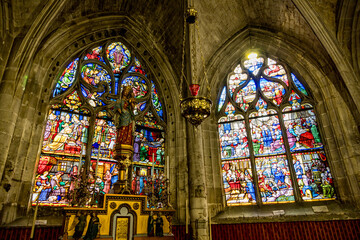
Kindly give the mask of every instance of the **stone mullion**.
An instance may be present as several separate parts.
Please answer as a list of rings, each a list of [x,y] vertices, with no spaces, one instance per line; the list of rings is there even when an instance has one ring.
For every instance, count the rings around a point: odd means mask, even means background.
[[[247,136],[249,149],[251,166],[252,173],[253,177],[253,181],[256,197],[256,202],[260,207],[262,204],[260,192],[258,186],[258,179],[256,170],[255,157],[253,149],[252,138],[249,120],[249,116],[250,115],[246,114],[245,119],[245,123]]]
[[[296,174],[293,164],[292,153],[291,155],[288,139],[286,132],[286,128],[284,123],[283,116],[281,112],[279,112],[278,115],[281,128],[282,134],[284,141],[286,151],[286,155],[288,160],[288,165],[292,182],[293,189],[295,200],[296,202],[302,201],[301,195],[299,190],[299,186],[298,186]]]
[[[84,167],[85,168],[84,173],[87,174],[88,174],[90,170],[89,169],[91,161],[92,145],[92,141],[93,141],[95,125],[96,115],[91,115],[90,118],[88,132],[88,138],[86,148],[86,153]]]

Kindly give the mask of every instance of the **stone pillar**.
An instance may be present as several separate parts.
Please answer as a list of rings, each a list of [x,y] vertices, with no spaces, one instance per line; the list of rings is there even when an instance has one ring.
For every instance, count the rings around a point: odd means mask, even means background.
[[[187,139],[188,167],[189,175],[188,173],[189,185],[189,203],[190,221],[193,231],[193,239],[205,240],[209,240],[208,213],[208,209],[206,188],[205,175],[205,163],[203,149],[203,142],[202,140],[201,125],[196,128],[187,121]]]

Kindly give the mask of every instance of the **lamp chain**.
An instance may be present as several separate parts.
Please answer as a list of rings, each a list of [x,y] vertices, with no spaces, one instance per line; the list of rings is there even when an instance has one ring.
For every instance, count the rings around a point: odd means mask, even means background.
[[[194,31],[192,35],[191,55],[192,69],[192,83],[196,83],[198,82],[196,78],[197,78],[197,67],[196,50],[196,39],[195,28]],[[196,23],[196,20],[195,21]]]
[[[205,62],[202,46],[202,44],[199,31],[198,21],[195,21],[196,30],[198,37],[198,39],[200,47],[199,46],[200,50],[201,58],[203,67],[204,75],[205,79],[208,92],[208,97],[209,99],[211,95],[211,91],[207,76],[207,74],[205,66]]]
[[[186,33],[186,14],[184,17],[184,22],[183,29],[184,29],[183,33],[183,37],[182,52],[182,62],[181,69],[180,84],[180,88],[179,97],[181,101],[182,99],[182,93],[183,83],[183,79],[184,77],[186,81],[186,76],[184,74],[184,67],[185,49]]]

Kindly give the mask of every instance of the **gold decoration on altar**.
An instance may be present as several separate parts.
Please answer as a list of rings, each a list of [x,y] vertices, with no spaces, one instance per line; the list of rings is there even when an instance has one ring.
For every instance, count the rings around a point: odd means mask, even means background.
[[[134,203],[133,206],[134,211],[135,210],[139,209],[139,204],[138,203]]]
[[[206,118],[210,116],[212,103],[210,99],[210,89],[205,68],[205,62],[202,49],[202,46],[197,19],[197,11],[193,8],[188,8],[184,22],[183,46],[182,47],[182,63],[180,81],[180,97],[181,101],[180,105],[182,114],[190,123],[196,127],[202,123]],[[191,37],[192,46],[191,53],[190,62],[192,74],[191,79],[192,84],[189,84],[185,76],[184,71],[185,46],[186,38],[186,31],[187,25],[186,23],[195,25],[194,33]],[[196,55],[196,35],[199,44],[200,52],[203,68],[203,72],[205,80],[208,93],[208,96],[204,97],[199,97],[197,96],[200,89],[200,85],[195,83],[200,78],[197,74]],[[182,95],[183,77],[187,82],[192,96],[184,98],[183,100]]]
[[[117,206],[118,205],[114,202],[113,201],[110,205],[111,210],[112,209],[115,209]]]
[[[116,223],[116,240],[127,240],[128,238],[128,232],[129,218],[125,217],[121,218],[122,217],[118,217]]]

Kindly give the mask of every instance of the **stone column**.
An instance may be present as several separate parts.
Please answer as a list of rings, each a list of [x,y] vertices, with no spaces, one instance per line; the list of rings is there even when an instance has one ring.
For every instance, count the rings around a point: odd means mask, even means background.
[[[201,240],[209,240],[208,214],[208,210],[207,197],[205,177],[205,163],[203,149],[203,142],[202,140],[201,125],[196,128],[191,124],[187,121],[187,139],[188,167],[189,175],[188,173],[189,185],[189,203],[190,221],[193,231],[193,238]]]

